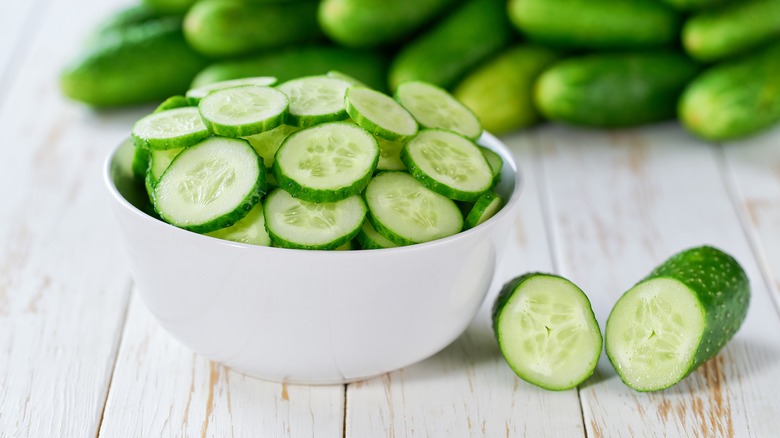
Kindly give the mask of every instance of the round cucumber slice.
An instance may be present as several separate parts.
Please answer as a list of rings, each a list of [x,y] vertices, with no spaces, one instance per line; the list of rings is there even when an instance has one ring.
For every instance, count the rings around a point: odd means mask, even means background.
[[[626,385],[638,391],[654,391],[667,388],[677,383],[707,360],[716,355],[738,330],[746,315],[750,296],[749,282],[745,272],[733,257],[716,248],[705,246],[685,250],[671,257],[623,295],[614,307],[608,319],[605,332],[606,352],[617,373]]]
[[[417,133],[418,129],[417,122],[407,110],[390,97],[380,92],[365,87],[350,87],[346,93],[346,110],[353,121],[358,125],[379,137],[392,141],[403,142]]]
[[[288,100],[285,94],[273,88],[249,85],[216,90],[212,92],[200,100],[198,107],[203,121],[211,132],[217,135],[228,137],[244,137],[271,130],[283,124],[288,110]]]
[[[206,233],[233,225],[245,216],[260,199],[265,190],[265,169],[255,151],[245,140],[216,137],[212,137],[186,149],[179,154],[165,171],[153,191],[154,207],[163,220],[178,227],[201,233]]]
[[[371,180],[365,191],[365,197],[369,210],[369,219],[374,229],[386,238],[398,245],[409,245],[443,238],[461,232],[463,225],[463,218],[456,204],[450,199],[428,189],[407,172],[381,172]]]
[[[271,169],[275,160],[275,155],[284,140],[291,134],[299,130],[300,128],[288,125],[282,125],[271,130],[250,136],[245,137],[264,161],[265,167]]]
[[[412,114],[422,127],[429,128],[440,128],[456,132],[475,140],[481,135],[483,128],[475,115],[447,91],[434,85],[420,81],[409,81],[401,84],[396,88],[395,99]]]
[[[287,124],[302,127],[307,127],[327,122],[344,120],[348,117],[344,102],[347,89],[353,85],[346,80],[325,76],[310,76],[284,82],[276,87],[289,97],[290,104]]]
[[[516,278],[506,284],[497,298],[493,308],[493,327],[503,356],[515,373],[525,381],[549,390],[563,390],[575,387],[592,375],[601,353],[602,337],[588,298],[578,287],[566,279],[552,274],[530,273]]]
[[[357,195],[335,202],[314,203],[295,198],[285,190],[277,189],[267,196],[265,203],[266,221],[267,229],[274,243],[280,247],[304,249],[335,249],[351,240],[359,231],[366,215],[366,205],[362,198]]]
[[[480,196],[466,216],[464,224],[464,229],[468,229],[473,228],[491,218],[502,208],[504,201],[499,195],[492,191],[488,191]]]
[[[362,226],[356,237],[357,241],[359,242],[362,249],[378,249],[398,247],[398,245],[378,233],[373,227],[369,221],[365,221]]]
[[[270,76],[260,76],[256,77],[252,77],[235,79],[216,82],[208,84],[188,90],[185,96],[191,105],[198,105],[201,99],[205,97],[210,93],[214,91],[247,85],[264,86],[269,87],[275,85],[277,82],[277,78]]]
[[[137,147],[160,150],[182,148],[196,144],[211,135],[206,126],[203,122],[197,108],[193,107],[182,107],[150,114],[137,121],[132,128],[132,136]]]
[[[354,124],[343,122],[333,122],[307,128],[292,134],[284,141],[275,156],[273,171],[279,186],[298,198],[311,202],[334,202],[359,193],[365,188],[375,169],[379,155],[379,147],[374,137],[366,131]]]
[[[155,150],[150,150],[150,162],[148,170],[152,186],[156,185],[162,175],[172,162],[185,148],[175,148],[177,149]]]
[[[406,143],[401,151],[401,159],[411,174],[427,187],[436,192],[455,200],[470,202],[474,201],[483,193],[491,188],[493,180],[493,173],[479,147],[470,140],[453,132],[437,129],[424,129]]]
[[[237,242],[262,246],[270,246],[271,242],[270,237],[265,227],[264,213],[262,203],[258,202],[246,216],[231,226],[214,231],[206,234],[212,237]]]

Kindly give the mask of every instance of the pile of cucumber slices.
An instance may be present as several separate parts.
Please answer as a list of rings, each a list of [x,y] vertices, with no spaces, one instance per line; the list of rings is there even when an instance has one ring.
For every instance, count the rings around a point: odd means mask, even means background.
[[[343,74],[332,71],[326,75],[301,77],[278,84],[274,77],[256,77],[220,82],[189,90],[185,96],[170,97],[156,111],[137,121],[132,129],[135,151],[133,167],[136,177],[143,179],[156,215],[174,226],[224,239],[259,245],[315,250],[389,248],[440,239],[478,225],[499,211],[505,201],[493,190],[499,179],[503,162],[498,154],[475,143],[484,131],[476,117],[445,90],[422,81],[401,83],[392,98]]]

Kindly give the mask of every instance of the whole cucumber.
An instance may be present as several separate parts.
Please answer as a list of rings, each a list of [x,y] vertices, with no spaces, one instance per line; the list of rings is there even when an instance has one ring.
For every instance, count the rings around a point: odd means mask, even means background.
[[[715,7],[726,3],[736,1],[734,0],[662,0],[679,11],[691,11],[705,9]]]
[[[207,64],[206,60],[187,45],[181,31],[181,20],[176,17],[145,22],[127,29],[111,38],[106,38],[102,43],[89,46],[86,51],[63,69],[60,79],[61,90],[67,96],[94,106],[104,107],[128,105],[164,99],[175,94],[183,94],[196,74]]]
[[[452,0],[323,0],[320,5],[318,13],[318,20],[323,30],[331,39],[344,46],[356,48],[364,48],[390,44],[404,39],[435,17],[454,1]]]
[[[500,134],[533,125],[540,120],[540,116],[533,103],[533,86],[539,74],[547,67],[561,57],[553,50],[542,46],[523,43],[506,50],[493,58],[467,75],[454,89],[454,96],[472,110],[480,120],[485,130],[495,134]]]
[[[679,118],[690,131],[703,138],[713,140],[724,140],[744,137],[757,133],[770,127],[780,121],[780,42],[776,42],[759,52],[717,65],[706,70],[688,86],[681,98],[679,108]]]
[[[269,4],[257,4],[240,0],[205,0],[199,2],[189,10],[184,21],[184,34],[189,44],[196,50],[208,56],[221,57],[241,55],[263,50],[276,48],[298,43],[316,40],[322,35],[316,21],[317,1],[286,2]]]
[[[389,83],[392,90],[405,80],[421,80],[449,89],[472,68],[510,43],[512,36],[512,30],[506,16],[504,0],[469,0],[440,21],[430,30],[423,34],[400,50],[390,67]]]
[[[142,4],[158,12],[166,14],[178,14],[183,15],[189,8],[195,4],[197,0],[142,0]]]
[[[676,113],[677,100],[687,84],[699,72],[699,66],[681,53],[663,51],[625,54],[615,53],[595,54],[561,61],[542,73],[537,82],[535,92],[535,101],[538,109],[548,119],[595,127],[615,127],[630,126],[673,118]]]
[[[671,45],[677,41],[680,21],[676,12],[657,0],[510,0],[508,8],[509,17],[519,30],[533,40],[563,47],[598,49],[622,49],[655,47]]]
[[[780,39],[780,0],[748,0],[725,5],[719,8],[704,11],[692,17],[684,24],[682,38],[685,49],[691,56],[702,61],[715,61],[750,51],[763,44]]]
[[[386,77],[387,59],[379,52],[328,46],[303,46],[283,49],[236,60],[218,62],[211,65],[198,74],[192,84],[192,88],[210,83],[224,80],[255,76],[275,76],[281,82],[303,76],[321,74],[334,70],[344,73],[357,79],[374,88],[381,90],[386,89]]]

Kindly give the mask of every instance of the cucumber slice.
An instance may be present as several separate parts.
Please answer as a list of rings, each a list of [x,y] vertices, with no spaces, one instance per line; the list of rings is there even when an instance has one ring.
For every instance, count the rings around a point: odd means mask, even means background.
[[[289,193],[282,189],[277,189],[267,196],[265,203],[266,221],[267,229],[275,245],[287,248],[312,249],[334,249],[350,241],[359,231],[366,215],[366,204],[358,194],[336,202],[314,203],[295,198]]]
[[[392,141],[403,142],[417,133],[418,129],[417,122],[407,110],[390,97],[380,92],[367,88],[353,86],[346,91],[346,111],[354,122],[358,125],[377,136]]]
[[[286,190],[296,197],[311,202],[334,202],[359,193],[365,188],[375,169],[379,155],[379,147],[374,137],[363,129],[353,124],[344,122],[336,122],[322,124],[296,132],[287,138],[277,152],[274,163],[273,172],[280,187]]]
[[[150,154],[150,164],[148,170],[150,178],[151,178],[152,186],[155,186],[165,171],[178,154],[182,152],[185,148],[176,148],[178,149],[156,150],[152,150]]]
[[[137,121],[132,128],[132,136],[137,147],[143,147],[149,149],[173,149],[186,147],[196,144],[211,135],[206,126],[203,122],[197,108],[193,107],[182,107],[150,114]]]
[[[406,170],[406,167],[400,157],[401,150],[404,144],[399,142],[392,142],[376,136],[379,147],[379,159],[377,165],[377,170]]]
[[[447,91],[434,85],[420,81],[409,81],[401,84],[396,88],[395,99],[412,114],[423,128],[439,128],[453,131],[475,140],[480,136],[483,130],[479,121],[475,115]]]
[[[301,129],[290,125],[282,125],[271,130],[250,136],[244,137],[253,147],[263,160],[265,165],[268,169],[272,168],[275,158],[275,154],[285,139],[291,134]]]
[[[464,222],[464,229],[468,229],[473,228],[491,218],[502,208],[504,201],[499,195],[492,191],[488,191],[481,195],[477,200],[467,215]]]
[[[341,79],[325,76],[310,76],[284,82],[276,87],[289,97],[290,105],[288,119],[288,124],[301,127],[307,127],[327,122],[344,120],[348,117],[344,102],[347,89],[351,86],[350,82]]]
[[[288,110],[288,100],[285,94],[274,88],[251,85],[246,85],[214,91],[201,99],[198,108],[205,124],[211,132],[217,135],[228,137],[244,137],[271,130],[283,124]]]
[[[503,161],[499,154],[488,148],[482,146],[478,146],[489,165],[492,171],[493,177],[493,181],[492,186],[494,187],[498,184],[500,180],[501,172],[503,165]]]
[[[362,249],[378,249],[398,247],[398,245],[378,233],[373,227],[369,221],[365,221],[362,226],[356,237]]]
[[[142,147],[134,147],[134,151],[132,163],[132,170],[134,178],[138,181],[143,181],[146,176],[150,164],[151,158],[151,154],[150,150]]]
[[[716,355],[738,330],[746,315],[750,296],[749,281],[743,269],[734,258],[720,250],[709,246],[702,246],[683,251],[673,256],[655,269],[648,276],[626,292],[615,305],[608,319],[605,332],[606,352],[617,373],[626,385],[638,391],[654,391],[667,388],[677,383],[707,360]]]
[[[333,78],[340,79],[350,83],[353,86],[365,87],[370,88],[367,84],[351,76],[339,71],[335,70],[331,70],[326,73],[326,76]]]
[[[456,204],[450,199],[428,189],[407,172],[381,172],[371,180],[365,191],[365,197],[369,210],[369,220],[377,232],[398,245],[409,245],[443,238],[460,232],[463,226],[463,218]]]
[[[201,233],[206,233],[230,226],[242,219],[260,199],[266,187],[265,169],[260,158],[246,140],[217,137],[212,137],[186,149],[179,154],[165,171],[153,191],[154,208],[163,220],[178,227]]]
[[[493,327],[502,354],[509,365],[518,376],[528,382],[548,390],[563,390],[575,387],[592,375],[601,353],[602,337],[588,298],[578,287],[568,280],[552,274],[530,273],[513,279],[503,287],[494,304],[492,313]]]
[[[201,99],[205,97],[209,94],[214,91],[247,85],[264,86],[269,87],[275,85],[277,82],[277,78],[270,76],[260,76],[256,77],[252,77],[235,79],[216,82],[191,89],[186,92],[186,98],[191,105],[198,105]]]
[[[265,227],[264,213],[262,203],[258,202],[249,212],[246,216],[231,226],[214,231],[206,234],[212,237],[237,242],[262,246],[270,246],[271,242],[270,237]]]
[[[401,151],[401,159],[411,174],[427,187],[436,192],[455,200],[470,202],[474,201],[483,193],[491,188],[493,179],[493,172],[477,145],[467,138],[449,131],[437,129],[424,129],[416,136],[406,143]]]
[[[178,108],[180,108],[192,106],[184,96],[176,95],[168,98],[161,103],[152,113],[156,113]]]

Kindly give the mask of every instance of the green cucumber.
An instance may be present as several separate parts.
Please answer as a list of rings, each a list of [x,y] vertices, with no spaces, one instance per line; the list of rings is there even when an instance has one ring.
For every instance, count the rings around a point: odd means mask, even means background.
[[[716,141],[740,138],[758,133],[780,122],[780,41],[759,52],[717,65],[707,70],[689,84],[680,100],[679,107],[679,118],[690,131],[703,138]]]
[[[264,211],[262,203],[258,202],[247,215],[233,225],[228,227],[217,230],[206,234],[212,237],[242,243],[264,246],[271,246],[271,239],[265,227]]]
[[[386,90],[386,76],[387,60],[385,55],[379,52],[368,51],[328,46],[296,46],[296,47],[281,49],[235,60],[217,62],[206,68],[197,75],[192,83],[193,88],[215,82],[253,76],[275,76],[281,82],[305,76],[323,74],[331,70],[337,70],[354,77],[373,88],[381,90]]]
[[[671,52],[647,52],[643,53],[600,53],[565,60],[555,64],[543,73],[537,81],[535,92],[536,107],[548,119],[582,125],[598,127],[615,127],[630,126],[673,118],[676,114],[677,101],[686,86],[699,72],[699,66],[682,54]]]
[[[199,101],[198,110],[204,123],[213,134],[228,137],[243,137],[257,134],[275,129],[283,124],[288,114],[289,100],[284,93],[274,88],[254,85],[246,85],[213,91]]]
[[[664,2],[680,11],[691,11],[709,9],[717,6],[735,1],[736,0],[663,0]]]
[[[280,84],[276,87],[289,97],[289,112],[287,116],[287,124],[300,127],[307,127],[326,122],[340,121],[348,118],[345,103],[346,90],[351,87],[350,83],[341,79],[320,75],[318,76],[310,76],[294,79]]]
[[[488,148],[481,146],[479,146],[482,153],[490,167],[492,171],[493,177],[492,187],[494,187],[500,182],[501,174],[503,166],[503,160],[499,154]]]
[[[454,1],[449,0],[322,0],[318,13],[318,20],[324,32],[333,40],[344,46],[359,48],[367,48],[394,43],[404,39],[436,16]]]
[[[347,90],[345,100],[346,110],[352,120],[358,125],[375,135],[390,141],[403,142],[416,134],[418,130],[418,123],[411,114],[397,102],[387,95],[378,91],[363,87],[353,86]]]
[[[564,278],[553,274],[531,273],[517,277],[505,284],[495,301],[492,312],[493,329],[503,356],[510,367],[523,380],[548,390],[564,390],[576,387],[592,375],[601,353],[602,337],[588,298],[576,285]]]
[[[406,170],[406,166],[401,159],[400,154],[404,143],[396,142],[392,142],[379,137],[375,136],[379,146],[380,153],[377,165],[377,170]]]
[[[151,9],[161,13],[184,14],[191,6],[197,2],[197,0],[141,0],[141,3]]]
[[[489,191],[482,194],[474,203],[474,204],[470,210],[466,215],[464,222],[464,230],[476,227],[492,217],[504,206],[504,200],[499,195],[492,191]]]
[[[260,76],[258,77],[251,77],[236,79],[222,81],[204,85],[196,88],[192,88],[186,92],[186,97],[190,104],[197,105],[201,99],[205,97],[212,92],[229,88],[248,85],[265,86],[272,86],[277,84],[277,78],[269,76]]]
[[[682,38],[683,44],[687,53],[698,60],[708,62],[721,60],[736,55],[747,53],[767,43],[777,41],[780,37],[780,0],[749,0],[728,4],[718,8],[703,11],[689,18],[683,27]]]
[[[373,227],[369,221],[365,221],[362,226],[356,237],[361,249],[378,249],[399,247],[398,245],[378,233]]]
[[[181,108],[191,106],[189,100],[185,96],[179,95],[175,95],[166,99],[156,107],[153,113],[157,113],[173,109]]]
[[[674,385],[709,359],[715,356],[734,335],[746,317],[750,296],[749,280],[741,266],[734,258],[720,250],[709,246],[703,246],[685,250],[671,257],[623,295],[614,307],[608,319],[605,332],[606,352],[617,373],[626,385],[638,391],[657,391]]]
[[[211,135],[203,121],[197,107],[180,107],[150,114],[137,121],[132,127],[132,136],[136,146],[151,149],[176,149],[191,146],[201,141]]]
[[[169,16],[171,14],[162,13],[143,4],[138,4],[122,8],[102,20],[89,35],[84,43],[84,47],[95,45],[105,44],[107,39],[116,38],[122,38],[122,34],[140,25]]]
[[[101,44],[93,45],[64,68],[60,77],[60,86],[63,93],[70,98],[98,107],[109,107],[159,101],[173,95],[185,93],[195,75],[207,64],[206,60],[187,45],[182,35],[180,19],[174,18],[149,21],[128,29],[119,36],[105,39]]]
[[[403,107],[407,109],[418,122],[422,128],[433,128],[444,129],[456,132],[472,139],[477,139],[482,133],[483,129],[478,119],[472,112],[445,90],[430,83],[419,81],[407,81],[396,88],[395,98]]]
[[[522,44],[513,47],[492,58],[472,71],[454,88],[453,95],[475,113],[486,130],[496,135],[531,126],[539,122],[541,118],[533,103],[533,86],[539,74],[560,57],[555,51],[538,45]]]
[[[592,49],[638,49],[673,45],[678,40],[680,19],[676,12],[657,0],[510,0],[508,7],[509,18],[520,31],[534,41],[562,47]]]
[[[288,125],[282,125],[271,130],[250,136],[245,137],[264,161],[266,168],[272,168],[275,160],[275,155],[281,145],[289,135],[299,130],[300,128]]]
[[[189,44],[197,51],[211,57],[224,57],[242,55],[315,40],[322,36],[316,21],[317,2],[308,0],[304,1],[271,3],[257,3],[238,0],[203,0],[196,3],[188,12],[184,21],[184,34]]]
[[[395,58],[388,73],[390,86],[392,90],[404,81],[413,80],[426,81],[445,88],[451,88],[471,69],[509,44],[512,37],[512,30],[506,15],[506,0],[468,0],[439,22],[432,28],[402,48]]]

